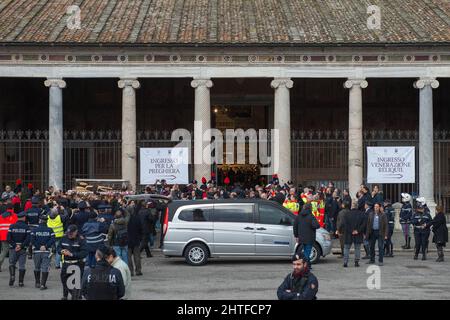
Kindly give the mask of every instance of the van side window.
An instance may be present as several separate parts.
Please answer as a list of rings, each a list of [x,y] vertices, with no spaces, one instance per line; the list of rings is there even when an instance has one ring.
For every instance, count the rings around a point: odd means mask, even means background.
[[[261,224],[284,225],[292,225],[293,221],[292,217],[291,217],[279,209],[270,205],[264,204],[259,204],[259,223]]]
[[[183,209],[180,213],[178,217],[179,220],[188,221],[198,222],[205,221],[210,221],[211,214],[212,208],[207,208],[197,207],[195,208]]]
[[[250,222],[253,223],[253,205],[243,204],[237,205],[228,205],[214,206],[214,210],[213,221],[216,222],[229,222],[246,223]]]

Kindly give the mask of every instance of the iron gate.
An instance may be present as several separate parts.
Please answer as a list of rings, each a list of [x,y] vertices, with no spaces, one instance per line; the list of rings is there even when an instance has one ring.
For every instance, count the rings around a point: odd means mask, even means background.
[[[295,183],[304,185],[326,183],[330,180],[335,182],[337,187],[342,188],[347,187],[348,140],[347,131],[293,131],[291,139],[292,161],[292,179]],[[71,188],[73,178],[121,179],[121,131],[65,131],[64,136],[64,188]],[[13,185],[16,179],[20,178],[26,183],[31,183],[42,190],[48,185],[48,131],[0,131],[0,182],[2,186],[9,184]],[[435,196],[446,208],[450,208],[450,136],[448,131],[435,131],[434,136],[434,162]],[[364,131],[364,146],[416,146],[416,164],[418,163],[418,131]],[[170,141],[171,131],[147,131],[137,132],[137,147],[171,147],[177,143]],[[414,184],[390,184],[380,185],[386,197],[398,202],[401,192],[417,193],[418,183]],[[416,165],[416,177],[418,177],[418,165]],[[190,166],[190,176],[192,177],[192,166]]]

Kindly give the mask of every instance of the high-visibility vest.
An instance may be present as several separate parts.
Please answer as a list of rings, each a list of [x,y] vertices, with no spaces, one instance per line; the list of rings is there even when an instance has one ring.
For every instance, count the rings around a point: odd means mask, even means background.
[[[49,216],[47,223],[47,226],[53,230],[55,234],[55,238],[59,238],[63,237],[64,233],[64,228],[63,223],[61,219],[60,215],[56,215],[58,216],[53,219],[52,220]]]
[[[297,215],[299,211],[299,205],[297,201],[285,200],[285,202],[283,204],[284,207],[288,209],[292,212]]]
[[[324,221],[325,205],[323,200],[318,200],[320,201],[313,200],[315,201],[311,201],[312,209],[312,213],[319,223],[320,227],[324,227]]]
[[[306,204],[308,200],[307,195],[308,194],[302,193],[301,192],[301,196],[300,196],[304,203]]]

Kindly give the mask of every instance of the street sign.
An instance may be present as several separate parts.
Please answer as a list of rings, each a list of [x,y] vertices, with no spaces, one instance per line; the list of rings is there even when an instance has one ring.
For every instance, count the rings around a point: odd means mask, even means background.
[[[415,183],[415,147],[367,147],[367,183]]]
[[[167,184],[188,184],[188,148],[140,148],[140,184],[143,185],[156,183],[157,181],[166,180]]]

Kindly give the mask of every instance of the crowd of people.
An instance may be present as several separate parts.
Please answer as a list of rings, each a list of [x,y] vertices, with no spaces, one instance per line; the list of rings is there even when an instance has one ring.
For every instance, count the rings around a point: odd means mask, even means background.
[[[83,193],[72,191],[63,192],[50,187],[46,191],[35,190],[31,184],[24,186],[18,179],[14,187],[7,186],[1,195],[0,212],[0,271],[5,258],[9,255],[10,286],[15,286],[16,266],[18,265],[19,287],[24,285],[26,258],[34,260],[35,287],[45,291],[46,287],[51,264],[62,271],[60,275],[63,291],[63,299],[68,299],[69,292],[72,299],[79,299],[83,296],[90,299],[100,298],[107,299],[130,298],[131,278],[142,275],[141,253],[145,251],[147,257],[152,257],[151,249],[157,242],[155,236],[162,223],[164,207],[155,201],[127,201],[123,192]],[[196,180],[187,185],[169,185],[164,180],[145,187],[145,193],[164,195],[174,200],[230,199],[251,198],[275,201],[297,215],[293,230],[302,250],[299,255],[307,270],[311,269],[309,256],[316,228],[325,228],[340,241],[344,267],[348,266],[350,247],[355,246],[355,267],[359,266],[361,244],[364,249],[369,263],[375,263],[375,246],[378,242],[378,262],[382,266],[384,256],[393,258],[393,247],[392,238],[395,214],[390,201],[385,198],[377,185],[373,185],[371,191],[363,184],[353,200],[347,189],[338,190],[331,181],[327,186],[296,186],[290,181],[282,186],[275,174],[269,184],[244,187],[237,183],[232,184],[225,182],[223,187],[202,177],[200,185]],[[400,221],[405,237],[404,249],[410,248],[410,228],[414,229],[415,243],[414,260],[420,252],[425,261],[431,229],[438,251],[438,261],[444,261],[443,248],[448,240],[448,233],[442,207],[438,206],[436,217],[431,218],[425,199],[417,198],[415,207],[411,195],[402,194],[403,204],[400,215]],[[77,266],[83,274],[82,288],[68,288],[67,281],[71,274],[68,270]],[[90,290],[98,285],[91,281],[104,282],[95,290]],[[299,264],[296,257],[292,263]]]

